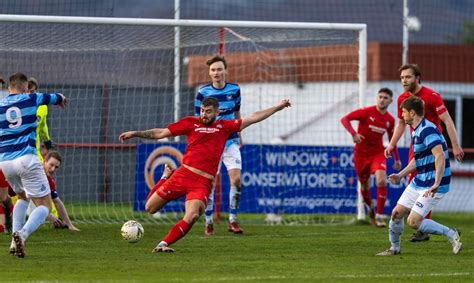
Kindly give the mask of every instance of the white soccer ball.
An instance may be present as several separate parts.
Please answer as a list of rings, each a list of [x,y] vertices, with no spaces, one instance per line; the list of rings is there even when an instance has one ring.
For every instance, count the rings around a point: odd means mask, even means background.
[[[121,232],[123,239],[130,243],[135,243],[142,239],[144,235],[144,229],[142,225],[138,222],[134,220],[130,220],[123,224],[122,229],[121,227]]]

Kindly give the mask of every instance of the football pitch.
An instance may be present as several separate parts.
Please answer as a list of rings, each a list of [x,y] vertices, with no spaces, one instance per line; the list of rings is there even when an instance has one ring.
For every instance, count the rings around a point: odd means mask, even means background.
[[[2,263],[0,270],[0,281],[62,281],[185,282],[316,282],[320,281],[375,282],[410,280],[417,282],[474,282],[474,254],[473,250],[474,234],[474,213],[434,213],[434,219],[449,226],[458,227],[462,231],[463,249],[459,255],[453,255],[450,245],[444,237],[432,236],[428,242],[412,243],[407,240],[413,231],[405,225],[405,232],[402,238],[402,255],[389,257],[376,257],[375,254],[389,247],[387,230],[361,224],[319,225],[268,225],[244,224],[244,235],[235,235],[227,232],[225,222],[216,226],[216,235],[209,237],[203,235],[203,222],[197,223],[186,237],[174,244],[175,253],[155,254],[150,252],[169,230],[170,225],[144,224],[145,236],[139,243],[130,244],[121,239],[120,224],[79,224],[80,233],[72,233],[66,230],[53,229],[45,224],[27,240],[26,247],[26,257],[22,259],[12,256],[8,252],[11,239],[9,235],[0,234],[0,259]]]

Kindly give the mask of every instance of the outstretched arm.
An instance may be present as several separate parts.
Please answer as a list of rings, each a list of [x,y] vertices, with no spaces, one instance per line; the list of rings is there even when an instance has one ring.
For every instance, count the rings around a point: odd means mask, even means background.
[[[60,199],[59,197],[58,197],[53,200],[53,201],[58,212],[60,217],[61,217],[63,224],[67,225],[68,229],[72,231],[80,231],[78,228],[73,225],[70,219],[67,211],[63,203]]]
[[[242,130],[251,125],[255,123],[257,123],[269,117],[275,113],[287,107],[291,106],[289,99],[284,99],[274,106],[266,109],[255,112],[248,117],[242,119],[241,130]]]
[[[122,133],[119,137],[119,141],[123,143],[125,140],[136,137],[140,138],[151,139],[160,139],[168,137],[172,135],[168,128],[154,128],[156,129],[151,129],[144,131],[130,131]]]

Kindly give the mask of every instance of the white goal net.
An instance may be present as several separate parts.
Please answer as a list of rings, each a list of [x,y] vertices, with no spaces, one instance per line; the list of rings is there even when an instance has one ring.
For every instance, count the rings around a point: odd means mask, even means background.
[[[165,127],[175,119],[194,114],[194,100],[199,87],[209,82],[206,58],[223,51],[228,61],[228,81],[240,84],[242,101],[241,112],[244,117],[259,109],[270,106],[284,98],[289,98],[294,106],[244,131],[241,208],[242,221],[263,221],[267,214],[283,216],[286,221],[309,222],[352,220],[356,212],[356,181],[352,163],[352,148],[351,139],[339,122],[342,115],[364,103],[366,46],[365,24],[345,24],[191,21],[25,16],[0,15],[0,25],[4,37],[0,44],[1,76],[5,79],[14,72],[23,72],[38,79],[41,92],[61,91],[70,99],[69,107],[64,110],[49,106],[48,124],[51,135],[63,157],[63,163],[56,176],[58,191],[74,221],[100,222],[133,219],[152,219],[143,210],[146,195],[152,185],[158,181],[165,162],[177,167],[186,142],[184,138],[159,142],[137,139],[122,145],[117,138],[122,131]],[[165,217],[179,217],[184,207],[181,200],[169,204],[164,211]],[[228,179],[223,175],[221,212],[228,213]]]

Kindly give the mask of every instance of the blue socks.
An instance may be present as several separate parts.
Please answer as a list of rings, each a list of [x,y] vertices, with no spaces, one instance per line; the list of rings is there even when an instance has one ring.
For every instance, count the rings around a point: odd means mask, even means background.
[[[230,211],[229,220],[231,222],[233,222],[237,220],[237,214],[239,209],[240,203],[240,190],[239,192],[236,186],[231,186],[229,194],[229,207]]]
[[[21,233],[25,241],[28,238],[30,234],[37,230],[45,221],[50,212],[48,208],[42,205],[37,207],[33,210],[24,226],[21,230]]]
[[[454,233],[451,229],[430,219],[424,219],[421,223],[419,230],[422,232],[431,234],[440,235],[447,236],[445,237],[451,238]],[[453,233],[450,233],[451,230]]]
[[[209,224],[213,223],[214,202],[214,197],[215,187],[213,187],[209,196],[208,203],[207,208],[206,206],[205,213],[206,225]]]
[[[14,207],[12,217],[13,218],[12,225],[12,232],[16,232],[20,230],[24,225],[26,220],[26,214],[29,204],[29,202],[22,199],[18,199]]]
[[[390,239],[392,249],[395,250],[399,251],[400,249],[400,242],[401,234],[403,233],[404,229],[404,218],[400,219],[391,220],[393,219],[391,219],[389,223],[389,241]]]

